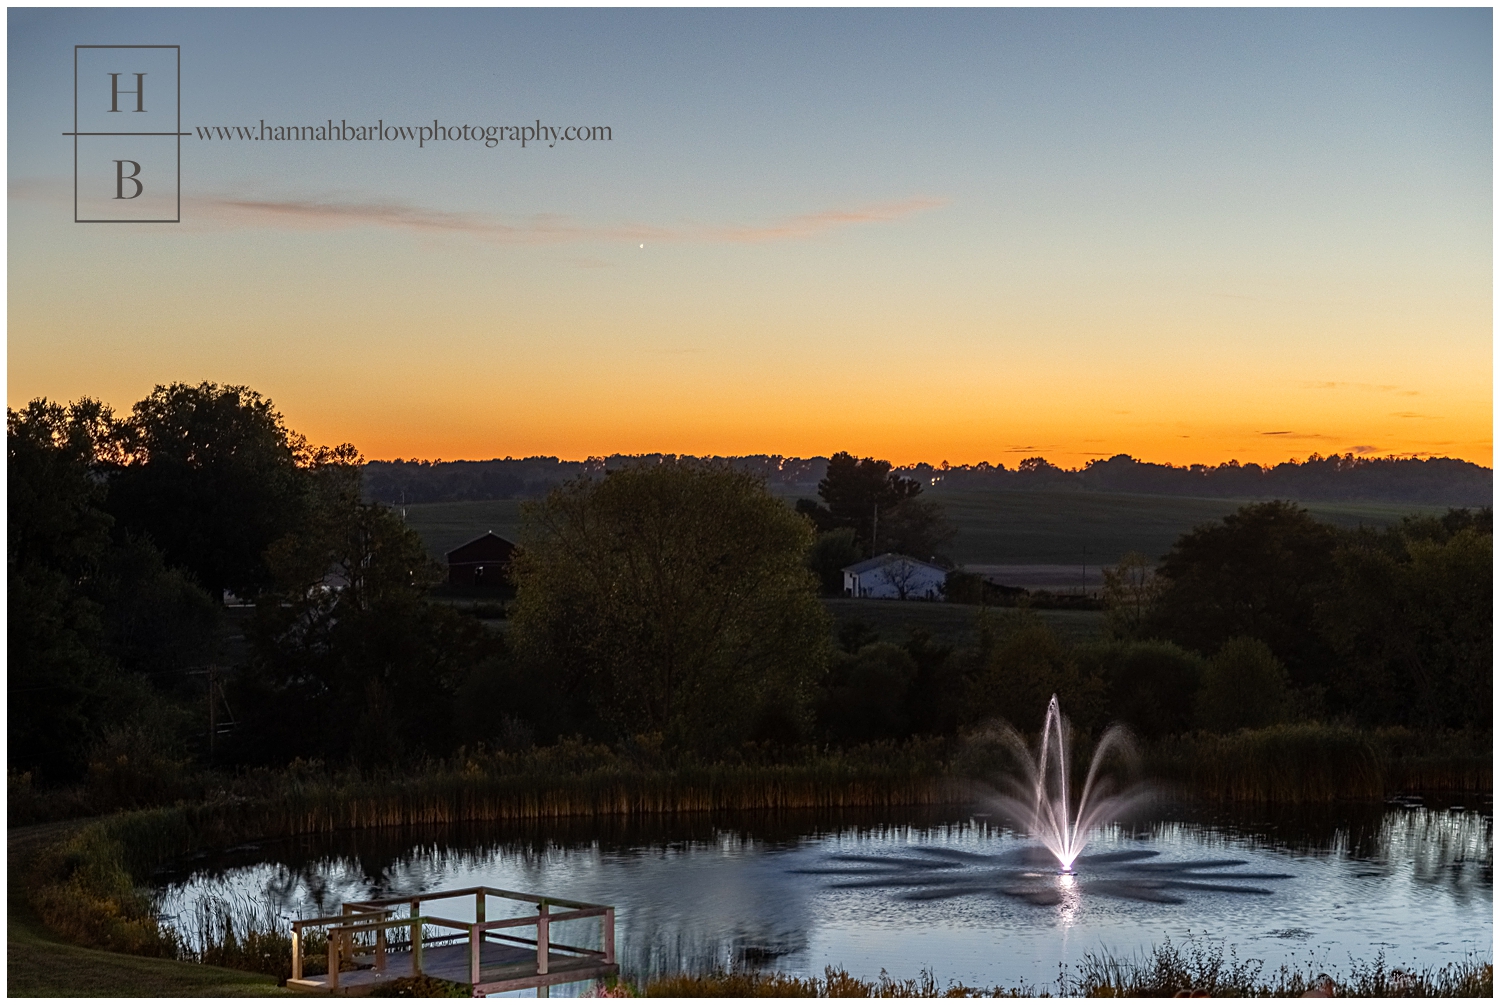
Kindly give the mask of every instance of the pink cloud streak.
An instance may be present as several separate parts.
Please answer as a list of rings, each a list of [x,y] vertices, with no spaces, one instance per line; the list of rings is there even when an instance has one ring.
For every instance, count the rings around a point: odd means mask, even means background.
[[[282,227],[294,229],[334,229],[369,226],[429,233],[458,233],[509,244],[548,244],[599,241],[748,244],[803,239],[849,226],[889,222],[946,205],[946,200],[921,197],[849,208],[836,208],[796,215],[764,224],[686,224],[668,227],[633,223],[605,225],[583,223],[561,214],[540,214],[513,223],[480,214],[443,211],[397,202],[347,202],[289,199],[184,198],[184,222],[196,218],[228,225]]]

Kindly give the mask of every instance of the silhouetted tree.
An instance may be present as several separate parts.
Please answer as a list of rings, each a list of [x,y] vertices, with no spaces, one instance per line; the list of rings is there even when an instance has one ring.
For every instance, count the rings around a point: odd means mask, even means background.
[[[1407,520],[1397,528],[1357,536],[1337,554],[1338,586],[1323,607],[1323,629],[1338,655],[1329,700],[1338,708],[1353,712],[1362,722],[1427,727],[1491,727],[1492,721],[1493,614],[1492,539],[1487,510],[1482,516],[1451,512],[1447,518]]]
[[[111,479],[108,506],[120,529],[148,537],[163,552],[169,564],[186,567],[213,597],[227,588],[242,596],[252,595],[271,581],[263,556],[270,544],[292,530],[302,517],[307,483],[298,464],[308,458],[304,440],[289,430],[271,403],[249,388],[208,383],[161,385],[136,405],[121,426],[122,459]]]
[[[911,710],[909,694],[919,671],[910,654],[902,648],[888,643],[877,642],[865,646],[855,654],[837,653],[832,663],[826,687],[819,705],[818,720],[828,738],[838,743],[863,743],[886,739],[901,739],[911,734]]]
[[[1103,680],[1108,717],[1124,722],[1138,735],[1151,738],[1188,731],[1194,726],[1194,703],[1204,675],[1204,659],[1170,642],[1112,641],[1081,647],[1076,655],[1085,677],[1098,676]]]
[[[943,551],[956,535],[956,530],[948,521],[941,505],[926,497],[909,497],[897,503],[887,511],[881,513],[877,545],[881,551],[910,555],[926,561],[947,565]]]
[[[1216,523],[1203,525],[1182,536],[1156,570],[1164,582],[1145,629],[1146,634],[1169,639],[1205,655],[1217,652],[1231,637],[1259,638],[1288,669],[1296,687],[1323,685],[1333,653],[1318,631],[1317,610],[1335,580],[1334,553],[1340,537],[1333,527],[1317,522],[1302,508],[1282,500],[1248,505]]]
[[[1133,551],[1126,554],[1115,567],[1103,569],[1104,587],[1103,594],[1106,606],[1106,627],[1112,637],[1119,639],[1136,639],[1142,637],[1152,610],[1161,593],[1162,583],[1145,555]]]
[[[808,565],[818,578],[822,592],[827,596],[843,596],[843,569],[860,561],[863,556],[856,543],[853,528],[838,528],[818,535],[809,552]]]
[[[917,557],[928,557],[953,534],[943,519],[940,506],[926,501],[920,506],[908,506],[904,514],[895,517],[895,526],[890,526],[896,508],[915,501],[922,490],[921,482],[893,473],[891,462],[870,458],[858,459],[846,452],[838,452],[830,458],[824,478],[819,482],[818,489],[822,504],[809,500],[799,500],[795,510],[811,520],[818,531],[825,532],[838,528],[851,528],[862,554],[872,556],[872,548],[884,551],[907,551],[914,547]]]
[[[8,738],[9,762],[14,770],[32,770],[52,779],[74,777],[82,771],[84,752],[112,705],[113,668],[104,651],[101,609],[84,591],[109,543],[110,519],[102,508],[105,486],[92,476],[98,426],[108,426],[108,411],[87,399],[70,407],[38,399],[19,412],[8,410]]]
[[[496,649],[477,620],[428,600],[425,593],[441,578],[441,570],[427,554],[420,538],[384,505],[361,501],[358,454],[348,445],[315,453],[310,460],[311,499],[303,523],[268,549],[267,561],[274,579],[258,600],[252,633],[256,665],[238,690],[248,720],[241,743],[242,754],[256,760],[283,759],[294,754],[353,758],[364,763],[388,762],[411,756],[446,752],[458,742],[452,731],[454,695],[476,665],[491,657]],[[491,709],[496,720],[513,709]]]

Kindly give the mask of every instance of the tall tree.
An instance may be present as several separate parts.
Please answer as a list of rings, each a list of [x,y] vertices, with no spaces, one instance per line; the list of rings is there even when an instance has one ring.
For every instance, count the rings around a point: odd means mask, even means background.
[[[758,734],[783,736],[805,727],[812,687],[826,666],[829,644],[827,617],[816,597],[816,581],[804,562],[812,537],[809,527],[769,494],[760,478],[722,466],[670,461],[615,470],[602,479],[571,482],[525,510],[526,526],[515,570],[519,590],[512,634],[523,658],[561,690],[585,702],[604,729],[619,735],[659,733],[675,746],[711,751]]]
[[[414,755],[443,753],[452,746],[453,696],[472,667],[490,655],[485,632],[479,623],[425,597],[441,574],[416,533],[385,505],[360,501],[360,458],[351,446],[315,452],[310,461],[311,497],[305,522],[270,547],[267,559],[274,578],[258,603],[252,634],[256,666],[239,691],[248,721],[242,741],[247,756],[260,760],[284,759],[293,754],[354,758],[365,763],[387,762]]]
[[[1492,725],[1493,616],[1492,611],[1493,567],[1489,513],[1467,520],[1465,514],[1451,514],[1443,520],[1411,520],[1381,533],[1360,535],[1337,554],[1338,586],[1321,612],[1324,631],[1339,655],[1329,697],[1336,708],[1354,713],[1362,722],[1423,727],[1465,727],[1487,729]]]
[[[19,412],[8,410],[8,550],[8,744],[10,765],[17,770],[32,770],[52,779],[72,778],[82,770],[84,753],[112,699],[113,668],[105,653],[101,609],[85,592],[109,543],[110,517],[102,510],[104,487],[91,472],[99,442],[108,440],[109,410],[87,399],[69,407],[38,398]]]
[[[120,528],[151,538],[170,564],[186,567],[215,598],[225,589],[251,596],[271,581],[263,555],[270,544],[293,529],[303,514],[307,485],[299,463],[308,460],[304,440],[289,430],[271,402],[249,388],[208,383],[161,385],[136,405],[122,426],[123,455],[111,478],[108,506]]]
[[[1276,501],[1246,505],[1220,522],[1200,526],[1180,538],[1156,570],[1162,586],[1144,633],[1171,640],[1207,656],[1216,653],[1227,641],[1240,636],[1261,640],[1291,674],[1293,684],[1302,688],[1324,686],[1333,654],[1318,630],[1317,607],[1328,595],[1335,578],[1334,553],[1340,539],[1334,527],[1317,522],[1303,509],[1290,502]]]
[[[911,551],[918,557],[929,558],[952,534],[936,504],[916,499],[923,489],[919,481],[896,474],[889,461],[866,458],[860,459],[844,451],[831,456],[825,476],[817,486],[822,503],[800,499],[795,509],[812,520],[817,529],[824,532],[843,527],[854,529],[856,544],[865,555],[872,555],[875,549],[886,551]]]

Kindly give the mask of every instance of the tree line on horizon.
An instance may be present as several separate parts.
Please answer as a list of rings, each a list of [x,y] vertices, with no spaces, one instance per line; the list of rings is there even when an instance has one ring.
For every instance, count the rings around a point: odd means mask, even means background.
[[[1493,504],[1492,469],[1467,461],[1444,457],[1362,457],[1351,454],[1309,457],[1270,465],[1230,461],[1215,465],[1160,465],[1121,454],[1073,469],[1055,466],[1042,457],[1024,458],[1013,467],[985,462],[971,465],[923,464],[892,467],[898,475],[930,488],[1073,491],[1221,498],[1277,498],[1307,501],[1360,501],[1477,508]],[[474,461],[376,460],[363,465],[366,497],[395,505],[476,500],[540,498],[562,482],[628,465],[693,460],[722,463],[764,478],[768,484],[805,491],[827,476],[830,457],[790,458],[774,455],[699,458],[669,454],[613,455],[576,462],[545,456]]]
[[[876,459],[834,455],[813,499],[787,506],[755,473],[689,458],[630,464],[567,482],[526,507],[510,629],[501,633],[432,594],[443,573],[399,514],[363,489],[368,468],[353,445],[311,446],[254,390],[206,383],[161,385],[123,416],[88,398],[66,405],[40,400],[8,413],[9,756],[11,768],[55,785],[87,780],[137,800],[161,799],[187,765],[282,766],[297,758],[380,766],[447,756],[466,743],[515,748],[576,736],[718,758],[740,751],[954,736],[1000,716],[1028,730],[1055,692],[1084,731],[1122,720],[1147,738],[1309,719],[1424,730],[1491,729],[1491,524],[1489,510],[1408,519],[1386,530],[1339,531],[1285,500],[1254,504],[1184,535],[1158,566],[1137,555],[1111,571],[1108,637],[1072,646],[1026,609],[983,621],[976,647],[950,647],[918,632],[896,639],[855,623],[836,631],[819,596],[819,548],[874,552],[897,527],[939,543],[945,527],[919,481]],[[236,724],[214,747],[205,742],[204,700]],[[230,635],[243,635],[244,653],[229,653]],[[250,603],[230,613],[226,591]]]

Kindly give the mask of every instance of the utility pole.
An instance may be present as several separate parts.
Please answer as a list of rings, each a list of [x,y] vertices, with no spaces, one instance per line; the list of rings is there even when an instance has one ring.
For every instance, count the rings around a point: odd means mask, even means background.
[[[208,691],[209,735],[209,764],[212,768],[214,755],[217,729],[215,696],[214,692],[217,681],[216,666],[210,663],[207,671]]]
[[[878,537],[878,502],[873,505],[871,557],[875,557],[878,553],[876,545]]]
[[[221,732],[229,732],[236,724],[234,714],[227,702],[227,697],[223,688],[223,679],[216,664],[209,664],[201,670],[188,671],[192,675],[205,675],[207,684],[208,722],[208,763],[212,766],[215,752],[217,735]],[[218,702],[223,702],[229,717],[221,726],[217,713]]]

